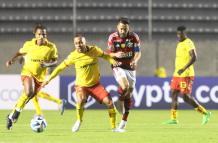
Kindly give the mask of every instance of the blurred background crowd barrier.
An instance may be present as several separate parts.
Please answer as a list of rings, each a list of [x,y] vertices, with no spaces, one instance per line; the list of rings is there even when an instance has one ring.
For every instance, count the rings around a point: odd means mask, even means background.
[[[20,71],[20,65],[16,65],[6,69],[4,65],[5,61],[15,53],[18,49],[22,47],[23,42],[32,38],[32,32],[33,26],[37,23],[41,23],[48,27],[49,39],[55,43],[59,51],[59,61],[62,61],[72,50],[72,37],[77,33],[82,33],[87,37],[88,43],[97,45],[106,51],[107,45],[107,40],[110,33],[116,30],[117,20],[121,17],[126,17],[130,19],[132,30],[139,34],[141,41],[142,57],[137,70],[137,75],[142,76],[154,76],[157,68],[164,67],[168,76],[172,75],[174,68],[175,51],[177,40],[175,32],[178,25],[187,25],[189,36],[194,40],[196,47],[198,56],[198,60],[195,65],[196,76],[218,76],[218,50],[217,46],[218,30],[218,0],[153,0],[36,0],[0,0],[0,58],[0,74],[18,74]],[[112,75],[109,65],[101,60],[101,67],[102,75]],[[74,75],[74,70],[66,70],[62,75]]]

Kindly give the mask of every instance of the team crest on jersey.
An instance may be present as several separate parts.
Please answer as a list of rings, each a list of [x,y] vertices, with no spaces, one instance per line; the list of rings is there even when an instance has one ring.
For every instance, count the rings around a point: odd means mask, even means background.
[[[133,48],[133,43],[129,41],[126,43],[126,46],[131,48],[132,46]]]
[[[76,107],[77,98],[76,97],[76,93],[74,88],[75,84],[75,81],[74,81],[70,83],[69,82],[67,89],[68,87],[68,95],[67,93],[68,97],[68,102],[72,105]],[[90,96],[89,96],[85,105],[83,106],[86,108],[87,108],[93,105],[94,103],[95,105],[96,100]]]
[[[117,42],[115,45],[116,48],[119,48],[120,46],[119,42],[118,44]]]
[[[121,45],[121,48],[125,48],[126,46],[125,42],[124,44],[123,42]]]

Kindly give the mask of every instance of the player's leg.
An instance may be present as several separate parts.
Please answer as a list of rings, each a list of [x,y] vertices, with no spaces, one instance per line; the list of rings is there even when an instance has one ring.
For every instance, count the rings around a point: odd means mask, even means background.
[[[202,124],[206,124],[209,120],[211,113],[212,112],[209,112],[202,106],[197,102],[191,94],[192,91],[192,87],[194,79],[193,77],[187,77],[183,79],[184,81],[182,82],[186,85],[182,93],[183,95],[183,100],[194,108],[195,110],[203,115]]]
[[[62,99],[62,100],[45,92],[41,91],[40,90],[37,94],[37,96],[48,100],[51,101],[55,102],[56,103],[60,106],[61,115],[63,115],[65,108],[65,106],[67,102],[65,99]]]
[[[123,114],[122,119],[118,127],[120,129],[124,129],[126,127],[127,121],[129,115],[129,111],[131,107],[132,103],[131,97],[133,96],[133,93],[132,93],[135,86],[136,80],[136,73],[135,71],[125,70],[123,68],[123,71],[125,75],[123,81],[124,85],[123,89],[127,90],[125,91],[127,92],[123,93],[124,99],[124,110]],[[117,82],[122,83],[122,81],[120,80]]]
[[[177,110],[178,106],[178,99],[179,91],[177,90],[171,90],[171,98],[172,100],[171,105],[170,116],[170,120],[165,121],[164,124],[177,124],[178,123],[178,119],[176,118],[178,118],[178,114]]]
[[[30,77],[25,77],[21,80],[23,81],[24,91],[23,93],[18,100],[16,105],[15,106],[15,107],[12,112],[8,115],[7,120],[7,129],[9,129],[9,131],[12,127],[12,123],[14,123],[18,120],[20,113],[24,107],[33,96],[34,96],[35,92],[35,88],[34,79]]]
[[[108,96],[104,98],[102,102],[108,107],[108,112],[110,120],[112,130],[113,129],[117,128],[116,127],[116,114],[115,107],[114,107],[112,99]]]
[[[90,88],[88,88],[88,90],[91,96],[95,98],[99,103],[101,103],[105,104],[108,108],[109,117],[111,125],[112,130],[115,130],[116,126],[116,113],[115,108],[113,104],[113,102],[109,94],[101,84],[98,84]]]
[[[76,132],[79,131],[82,121],[84,110],[84,104],[86,103],[87,99],[87,94],[85,88],[77,86],[75,87],[77,100],[76,109],[76,115],[77,119],[75,123],[72,128],[72,132]]]
[[[171,98],[172,100],[171,105],[170,116],[170,120],[168,120],[162,123],[165,124],[177,124],[178,122],[178,114],[177,110],[178,106],[178,96],[180,92],[180,78],[176,77],[173,77],[171,81],[171,86],[170,84],[171,92]]]
[[[42,116],[43,114],[41,108],[39,104],[39,101],[37,96],[34,96],[32,99],[36,112],[37,117],[38,116]]]
[[[211,115],[211,112],[209,112],[195,100],[191,95],[185,94],[183,96],[184,101],[193,107],[194,107],[195,110],[203,115],[202,121],[202,125],[206,124],[208,122]]]

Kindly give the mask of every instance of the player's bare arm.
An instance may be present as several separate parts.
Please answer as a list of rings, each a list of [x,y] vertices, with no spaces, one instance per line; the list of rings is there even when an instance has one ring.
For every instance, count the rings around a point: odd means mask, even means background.
[[[26,55],[23,53],[17,52],[10,60],[6,61],[6,67],[8,67],[14,63],[18,58],[18,57]]]
[[[125,56],[125,53],[121,51],[119,51],[117,52],[108,54],[113,58],[121,58]]]
[[[134,57],[130,64],[133,69],[134,67],[134,70],[137,66],[138,62],[141,57],[141,52],[136,52]]]
[[[197,59],[197,55],[195,50],[193,49],[189,51],[189,54],[191,58],[190,60],[182,69],[178,70],[177,74],[178,73],[180,75],[189,67],[193,64],[194,64],[194,63]]]

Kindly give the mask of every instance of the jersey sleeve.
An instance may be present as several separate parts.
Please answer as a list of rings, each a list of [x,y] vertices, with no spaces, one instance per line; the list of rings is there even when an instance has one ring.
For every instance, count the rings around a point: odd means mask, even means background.
[[[29,48],[30,50],[29,46],[29,42],[25,42],[22,48],[19,49],[19,53],[23,53],[23,54],[28,52]]]
[[[140,48],[140,40],[139,36],[135,33],[133,33],[134,37],[134,45],[135,43],[134,47],[136,47]]]
[[[189,51],[195,49],[195,47],[194,43],[190,40],[188,40],[186,44],[187,50]]]
[[[113,42],[113,36],[114,38],[113,34],[111,34],[108,39],[108,43],[107,41],[108,47],[107,52],[110,53],[110,52],[114,52],[115,50]]]
[[[96,46],[94,46],[94,50],[93,55],[97,55],[95,56],[99,57],[103,56],[104,53],[102,49]]]
[[[51,57],[49,58],[53,59],[57,59],[58,57],[58,51],[55,45],[54,44],[51,52]]]
[[[69,56],[68,54],[68,56],[64,61],[65,65],[68,66],[69,66],[75,63],[75,58],[74,60],[73,51],[72,54],[71,52]]]

